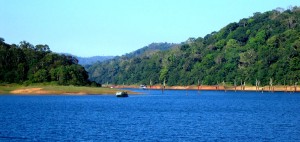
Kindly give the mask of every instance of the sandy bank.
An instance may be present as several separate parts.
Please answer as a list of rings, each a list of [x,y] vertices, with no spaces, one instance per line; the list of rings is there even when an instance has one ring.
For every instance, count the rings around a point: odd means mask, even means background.
[[[9,92],[12,94],[33,94],[37,95],[38,94],[42,95],[51,94],[55,94],[70,95],[85,95],[88,93],[82,92],[71,92],[73,93],[69,92],[71,93],[67,92],[63,93],[61,92],[49,90],[45,90],[42,88],[26,88],[24,89],[19,89],[11,91]]]
[[[20,89],[14,90],[9,93],[13,94],[48,94],[51,92],[47,91],[41,89],[43,88],[28,88],[24,89]]]
[[[166,86],[165,89],[178,90],[225,90],[230,90],[235,91],[233,90],[240,91],[272,91],[276,92],[280,91],[285,92],[300,92],[300,87],[298,86],[275,86],[271,87],[267,86],[262,87],[250,86],[235,86],[237,87],[231,86],[219,86],[215,85],[215,86],[204,85],[202,86]],[[114,88],[139,88],[139,86],[131,85],[124,85],[120,86],[116,85],[117,86],[111,86]],[[163,86],[159,85],[153,85],[155,86],[151,86],[151,88],[148,85],[147,88],[149,89],[162,89]]]

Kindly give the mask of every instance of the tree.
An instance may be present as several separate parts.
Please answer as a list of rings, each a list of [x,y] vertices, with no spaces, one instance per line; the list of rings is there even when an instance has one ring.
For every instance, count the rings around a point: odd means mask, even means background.
[[[33,76],[33,80],[32,78],[33,82],[38,82],[36,83],[41,82],[47,82],[48,80],[48,73],[45,69],[42,69],[38,70]]]
[[[34,83],[55,81],[62,85],[70,85],[68,84],[77,85],[84,85],[89,84],[88,78],[88,74],[82,66],[78,65],[78,60],[71,56],[60,55],[55,53],[51,53],[49,46],[41,44],[34,46],[28,42],[24,41],[21,41],[19,46],[14,44],[10,45],[5,43],[3,39],[0,43],[0,82],[19,83],[25,83],[27,84],[32,82]]]

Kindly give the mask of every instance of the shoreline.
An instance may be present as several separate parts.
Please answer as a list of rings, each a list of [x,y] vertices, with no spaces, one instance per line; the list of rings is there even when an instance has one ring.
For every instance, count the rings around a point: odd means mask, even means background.
[[[271,86],[273,87],[266,86],[262,86],[258,87],[254,86],[235,86],[237,87],[231,86],[223,86],[211,85],[207,85],[197,86],[193,85],[191,86],[165,86],[164,90],[197,90],[202,91],[200,90],[213,91],[248,91],[267,92],[300,92],[300,87],[298,86]],[[115,85],[117,86],[112,86],[110,87],[119,89],[134,88],[140,88],[139,86],[135,85],[125,85],[119,86],[121,85]],[[148,86],[147,85],[147,89],[160,90],[164,87],[160,85],[154,85],[150,87]]]
[[[101,87],[94,87],[72,86],[51,86],[45,85],[47,86],[39,85],[27,86],[13,85],[9,84],[0,86],[0,94],[13,95],[74,95],[78,96],[87,95],[115,95],[116,92],[121,91],[118,89],[134,88],[136,89],[141,88],[137,85],[120,85]],[[215,86],[204,85],[202,86],[198,86],[192,85],[194,86],[167,86],[163,89],[168,90],[197,90],[202,91],[200,90],[207,91],[242,91],[265,92],[300,92],[300,86],[275,86],[271,87],[267,86],[262,87],[248,86],[219,86],[215,85]],[[146,89],[157,90],[162,90],[163,86],[159,85],[155,85],[150,88],[148,85]],[[135,95],[140,94],[136,92],[126,91],[131,95]]]
[[[14,84],[7,84],[3,85],[0,85],[0,95],[74,95],[78,96],[87,95],[115,95],[116,91],[117,92],[121,90],[114,88],[94,87],[76,86],[63,86],[53,85],[55,86],[47,85],[39,85],[25,86]],[[127,91],[129,94],[134,95],[139,94],[131,91]]]

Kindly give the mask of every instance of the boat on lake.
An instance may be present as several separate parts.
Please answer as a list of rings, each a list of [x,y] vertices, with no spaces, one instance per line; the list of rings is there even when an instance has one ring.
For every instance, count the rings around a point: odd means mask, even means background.
[[[122,92],[117,92],[116,95],[118,97],[128,97],[128,93],[124,91],[120,91]]]
[[[147,86],[145,85],[140,85],[140,87],[138,88],[143,89],[147,89]]]

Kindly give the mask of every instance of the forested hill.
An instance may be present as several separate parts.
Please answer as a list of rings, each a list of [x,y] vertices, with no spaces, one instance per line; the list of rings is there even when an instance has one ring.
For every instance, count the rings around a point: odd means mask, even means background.
[[[149,84],[150,79],[155,84],[161,84],[165,78],[167,85],[186,85],[197,84],[198,80],[204,84],[210,85],[214,85],[223,81],[227,84],[244,81],[249,85],[255,85],[256,79],[260,81],[262,85],[268,84],[271,78],[273,81],[273,85],[286,84],[292,84],[299,81],[300,77],[300,8],[296,7],[285,11],[279,9],[270,11],[263,13],[256,13],[251,17],[242,19],[237,22],[231,23],[218,31],[207,35],[203,38],[191,38],[184,44],[178,45],[178,48],[172,48],[166,51],[161,51],[149,56],[140,56],[129,58],[117,58],[99,64],[95,64],[88,69],[90,79],[100,83],[129,84]]]
[[[125,55],[125,57],[130,58],[132,58],[140,56],[151,56],[151,55],[156,53],[156,52],[168,50],[176,45],[177,44],[171,43],[163,42],[165,43],[153,43],[149,44],[149,45],[137,50],[132,52]]]
[[[35,46],[25,41],[21,41],[19,45],[14,44],[10,45],[4,42],[4,38],[0,38],[0,83],[19,83],[28,84],[35,83],[50,82],[54,84],[65,85],[87,85],[91,83],[88,80],[88,75],[84,68],[78,64],[78,60],[71,56],[60,55],[55,53],[51,52],[48,45],[37,45]]]

